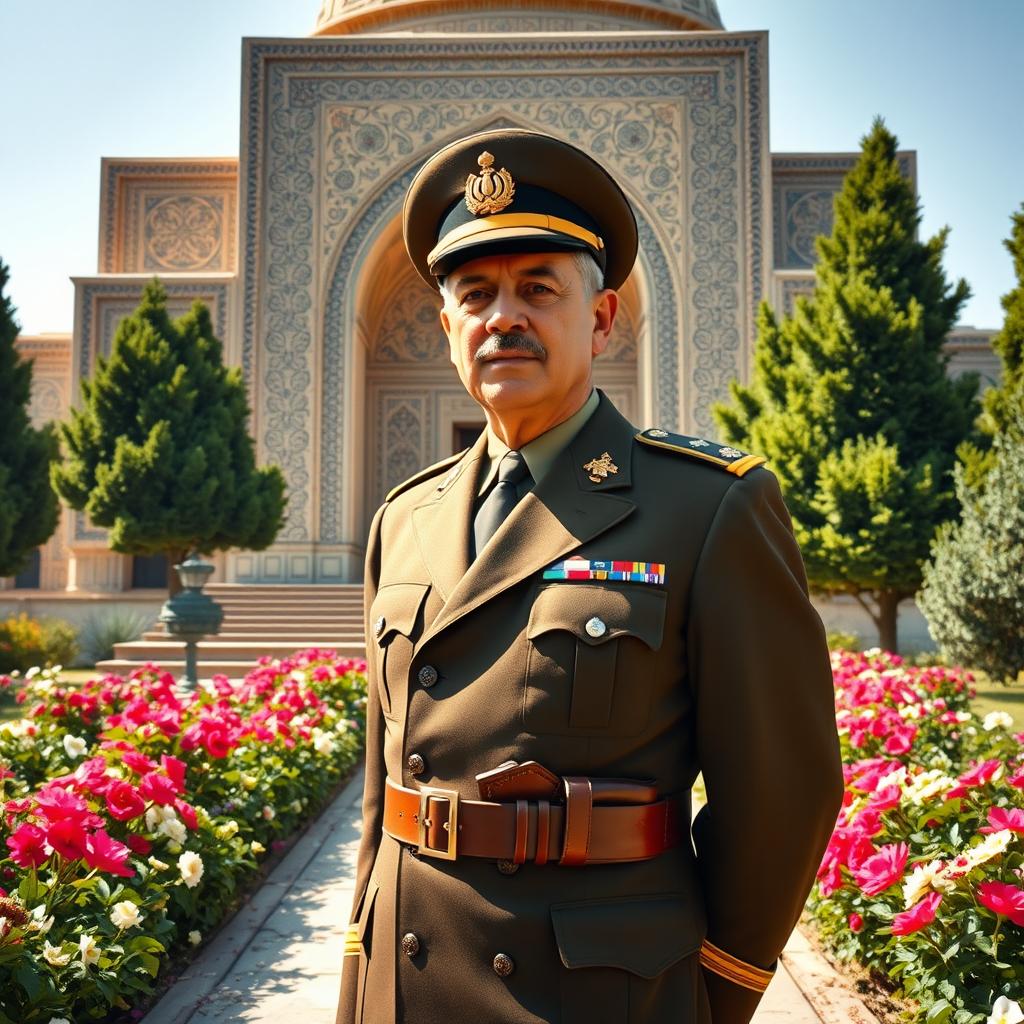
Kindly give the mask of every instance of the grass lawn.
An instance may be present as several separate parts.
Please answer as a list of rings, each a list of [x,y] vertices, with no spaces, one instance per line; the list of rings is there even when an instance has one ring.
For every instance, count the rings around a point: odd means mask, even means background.
[[[971,707],[980,718],[993,711],[1003,711],[1014,717],[1014,730],[1024,730],[1024,685],[1019,684],[1008,686],[993,684],[979,675],[977,686],[977,695]]]

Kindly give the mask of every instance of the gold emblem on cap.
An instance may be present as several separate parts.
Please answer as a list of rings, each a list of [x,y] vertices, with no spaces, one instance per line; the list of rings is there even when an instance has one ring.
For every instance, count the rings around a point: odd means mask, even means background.
[[[497,213],[509,206],[515,196],[515,184],[510,173],[504,168],[497,170],[493,169],[494,156],[485,150],[477,159],[482,173],[468,175],[465,188],[465,202],[470,212],[475,215],[488,215]]]
[[[590,481],[594,483],[600,483],[611,474],[617,474],[618,468],[613,462],[609,453],[605,452],[598,458],[592,460],[583,466],[584,471],[588,472]]]

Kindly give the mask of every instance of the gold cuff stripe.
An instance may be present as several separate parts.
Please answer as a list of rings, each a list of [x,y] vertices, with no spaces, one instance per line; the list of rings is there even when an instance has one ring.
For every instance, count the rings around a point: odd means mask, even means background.
[[[344,951],[344,956],[358,956],[362,954],[362,950],[361,947],[350,949],[346,947]]]
[[[728,472],[741,477],[750,470],[766,462],[766,458],[762,456],[749,454],[728,465],[727,468]]]
[[[700,962],[707,969],[740,986],[759,993],[764,991],[774,976],[774,971],[767,971],[745,962],[726,952],[705,939],[700,950]]]
[[[540,228],[565,234],[585,242],[597,251],[604,248],[603,239],[592,232],[566,219],[548,215],[527,213],[514,214],[498,214],[486,217],[482,217],[453,229],[444,236],[427,256],[427,264],[432,264],[438,256],[450,246],[462,241],[493,230],[509,228]]]

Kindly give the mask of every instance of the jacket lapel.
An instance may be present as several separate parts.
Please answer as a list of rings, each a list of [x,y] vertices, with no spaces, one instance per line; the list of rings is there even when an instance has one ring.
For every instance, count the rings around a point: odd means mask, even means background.
[[[569,446],[562,452],[538,487],[524,497],[482,552],[450,589],[445,589],[446,602],[434,622],[428,626],[417,646],[421,646],[448,626],[507,589],[545,568],[628,517],[636,506],[627,496],[611,492],[630,489],[634,429],[602,395],[598,409]],[[464,562],[468,563],[468,539],[477,472],[464,472],[449,490],[458,492],[413,512],[425,561],[430,551],[432,562],[448,586],[455,578],[454,566],[447,570],[438,563],[444,550],[450,554],[455,536],[461,540]],[[607,451],[618,471],[595,483],[583,466],[593,459],[598,459]],[[426,507],[441,508],[451,509],[451,516],[427,513],[435,543],[441,546],[432,550],[417,517]],[[465,477],[473,477],[469,485],[459,482]]]

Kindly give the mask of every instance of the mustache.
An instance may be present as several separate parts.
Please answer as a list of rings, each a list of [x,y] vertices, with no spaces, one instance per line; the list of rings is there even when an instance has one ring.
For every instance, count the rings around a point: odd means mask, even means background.
[[[547,350],[539,342],[525,334],[517,332],[492,333],[475,353],[474,360],[478,362],[496,357],[506,351],[521,351],[527,353],[545,362],[548,356]]]

